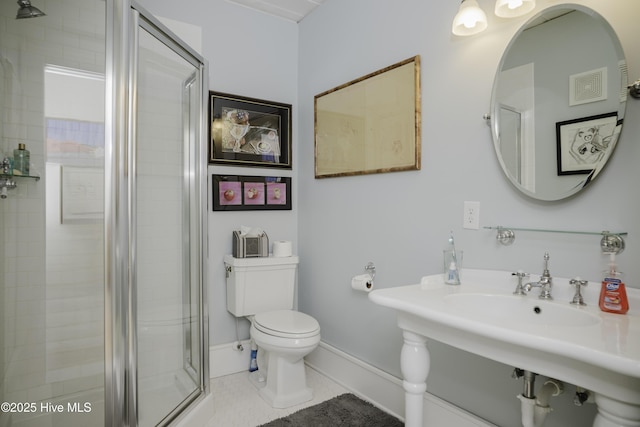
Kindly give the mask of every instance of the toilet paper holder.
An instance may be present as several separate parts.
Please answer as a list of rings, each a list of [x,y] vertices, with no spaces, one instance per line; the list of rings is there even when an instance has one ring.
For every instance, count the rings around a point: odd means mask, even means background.
[[[364,268],[366,272],[370,277],[370,281],[372,285],[376,274],[376,268],[373,262],[368,262],[365,266]]]

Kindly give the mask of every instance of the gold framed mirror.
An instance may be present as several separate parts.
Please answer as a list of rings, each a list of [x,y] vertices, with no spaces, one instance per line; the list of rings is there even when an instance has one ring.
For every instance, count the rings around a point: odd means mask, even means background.
[[[413,170],[420,170],[421,144],[420,57],[415,56],[314,96],[315,144],[315,178],[321,178]]]

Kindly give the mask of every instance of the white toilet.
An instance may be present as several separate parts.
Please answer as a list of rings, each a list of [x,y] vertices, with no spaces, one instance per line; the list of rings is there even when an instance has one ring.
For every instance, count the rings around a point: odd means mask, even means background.
[[[227,310],[237,317],[248,317],[251,322],[250,335],[257,345],[260,353],[266,353],[267,364],[266,385],[259,390],[261,396],[274,408],[285,408],[313,399],[312,389],[307,387],[304,361],[304,357],[316,348],[320,341],[320,328],[318,322],[312,317],[294,310],[296,274],[299,260],[297,256],[283,257],[235,258],[230,255],[225,255],[224,260],[227,276]],[[264,372],[264,367],[260,363],[258,368]]]

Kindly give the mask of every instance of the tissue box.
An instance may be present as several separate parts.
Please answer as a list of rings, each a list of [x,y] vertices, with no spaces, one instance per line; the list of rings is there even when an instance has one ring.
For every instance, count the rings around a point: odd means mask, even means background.
[[[269,257],[269,242],[267,234],[264,232],[256,236],[243,235],[240,231],[233,231],[232,240],[232,253],[235,258],[262,257]]]

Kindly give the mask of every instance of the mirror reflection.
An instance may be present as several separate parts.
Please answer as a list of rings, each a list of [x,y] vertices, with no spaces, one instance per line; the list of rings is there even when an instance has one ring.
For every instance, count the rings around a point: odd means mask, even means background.
[[[575,5],[550,7],[526,23],[513,38],[503,55],[494,84],[491,111],[494,144],[499,161],[507,177],[523,193],[540,200],[559,200],[579,192],[598,175],[612,154],[622,127],[627,95],[626,64],[621,46],[611,26],[594,11]]]

